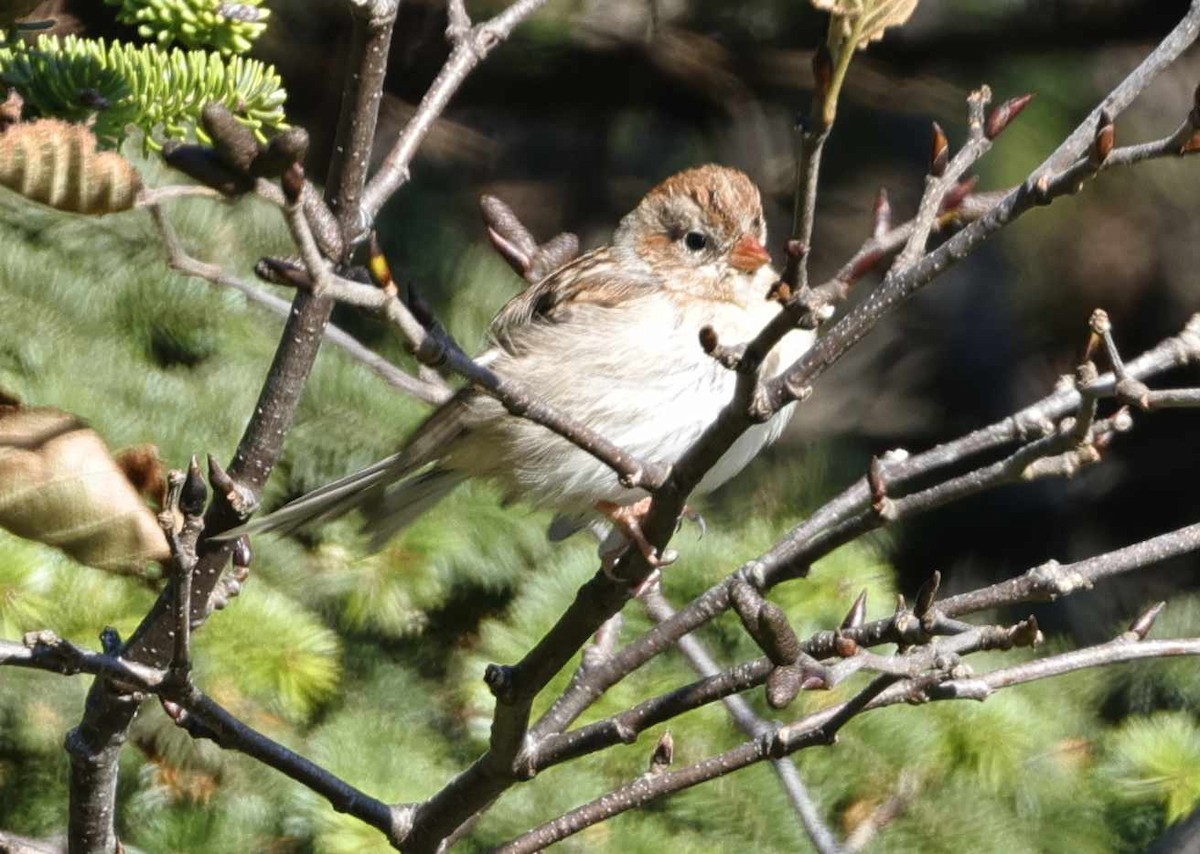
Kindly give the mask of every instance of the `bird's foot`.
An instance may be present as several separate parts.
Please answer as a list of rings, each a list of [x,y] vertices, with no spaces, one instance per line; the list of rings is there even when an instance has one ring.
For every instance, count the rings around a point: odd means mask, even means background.
[[[651,506],[651,498],[647,497],[629,505],[621,505],[608,501],[598,501],[595,505],[596,510],[611,520],[626,541],[601,552],[601,567],[608,577],[618,580],[614,574],[615,566],[629,544],[636,546],[648,564],[656,570],[673,563],[679,557],[674,550],[668,549],[661,554],[647,539],[642,529],[642,524]]]

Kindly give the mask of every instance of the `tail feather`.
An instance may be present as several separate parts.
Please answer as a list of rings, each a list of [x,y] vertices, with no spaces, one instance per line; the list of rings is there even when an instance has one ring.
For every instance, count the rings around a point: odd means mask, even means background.
[[[269,514],[251,521],[244,525],[218,535],[217,539],[230,539],[245,535],[273,532],[290,533],[310,524],[344,515],[357,507],[367,507],[387,483],[403,477],[412,471],[403,453],[388,458],[360,471],[349,475],[298,498]]]
[[[367,520],[364,530],[371,535],[370,549],[380,550],[390,538],[405,528],[445,497],[467,478],[462,472],[441,468],[435,468],[421,474],[390,486],[377,495],[376,500],[362,507]]]
[[[471,400],[478,392],[465,388],[430,415],[409,440],[402,451],[368,467],[317,489],[264,516],[213,538],[223,540],[232,539],[243,535],[276,532],[288,533],[313,523],[338,517],[358,508],[365,513],[372,536],[372,548],[379,549],[389,536],[399,531],[452,490],[465,477],[437,466],[424,474],[413,477],[414,473],[436,462],[468,429],[467,419]]]

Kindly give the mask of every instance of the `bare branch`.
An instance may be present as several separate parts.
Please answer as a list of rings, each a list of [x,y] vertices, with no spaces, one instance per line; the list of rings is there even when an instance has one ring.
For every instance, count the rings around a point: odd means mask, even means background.
[[[353,15],[353,32],[341,102],[341,110],[335,142],[335,156],[331,162],[326,182],[332,193],[330,200],[342,230],[343,242],[347,252],[365,235],[378,210],[367,202],[366,182],[373,146],[389,51],[399,0],[352,0],[349,4]]]
[[[496,849],[503,854],[520,854],[537,851],[597,823],[670,794],[700,784],[764,760],[784,756],[808,747],[827,744],[840,728],[862,712],[911,700],[918,695],[931,700],[982,699],[999,689],[1088,668],[1147,658],[1200,654],[1200,639],[1190,639],[1133,643],[1122,638],[1109,643],[991,672],[983,676],[949,680],[938,677],[905,679],[897,682],[894,677],[880,677],[849,701],[780,728],[772,737],[754,739],[730,750],[687,767],[640,778],[523,835]]]
[[[595,697],[685,636],[731,607],[731,590],[743,579],[762,589],[805,574],[810,563],[856,536],[899,518],[894,508],[885,515],[879,512],[870,475],[866,475],[781,539],[772,549],[751,561],[590,672],[588,686],[568,688],[531,730],[534,741],[561,731],[589,707]],[[903,485],[1012,443],[1035,442],[1054,432],[1054,421],[1078,409],[1083,398],[1073,384],[995,424],[919,454],[895,453],[886,455],[875,465],[877,476],[895,496],[902,495]],[[959,497],[1010,479],[1018,468],[1010,459],[1007,470],[1001,465],[953,478],[914,494],[919,497],[902,504],[899,512],[908,515],[941,505],[953,493]],[[1200,358],[1200,316],[1195,317],[1180,336],[1169,339],[1126,366],[1130,375],[1143,379]],[[1097,378],[1092,391],[1097,395],[1114,396],[1116,379],[1112,373]],[[820,658],[834,654],[837,636],[826,632],[825,647],[817,651],[810,642],[805,651]],[[1041,450],[1056,450],[1057,443],[1040,445]],[[857,639],[867,635],[846,633]],[[888,496],[888,507],[896,499]]]
[[[118,847],[114,819],[119,754],[141,700],[116,690],[106,679],[97,679],[90,689],[82,722],[65,739],[72,766],[68,835],[72,852],[109,854]],[[232,480],[252,495],[259,495],[280,455],[333,305],[303,293],[297,295],[255,408],[244,431],[228,473]],[[351,7],[368,14],[356,18],[356,49],[350,53],[346,103],[339,129],[329,184],[344,230],[357,222],[360,196],[370,150],[396,6],[395,0],[357,1]],[[121,657],[159,668],[168,660],[173,648],[170,592],[162,594],[123,649]],[[208,604],[234,545],[226,542],[207,549],[194,567],[191,600],[193,624],[201,623],[209,613]],[[210,534],[228,530],[243,519],[227,501],[213,501],[203,522]]]
[[[391,196],[408,181],[411,163],[425,137],[472,70],[500,44],[504,42],[519,23],[543,6],[548,0],[518,0],[491,19],[475,25],[464,31],[460,29],[466,18],[465,9],[459,14],[456,9],[451,16],[449,37],[455,43],[451,55],[425,94],[413,116],[405,127],[366,188],[362,204],[362,219],[364,230]]]
[[[842,850],[831,829],[826,825],[797,768],[789,758],[772,759],[772,766],[808,837],[819,854],[836,854]],[[730,716],[746,735],[756,737],[770,730],[772,725],[756,714],[748,702],[740,695],[730,695],[722,699]],[[678,647],[694,670],[702,677],[709,678],[720,675],[720,668],[699,639],[693,635],[686,635],[679,640]],[[648,613],[657,623],[669,619],[675,612],[658,585],[641,596]]]
[[[216,286],[231,288],[241,293],[250,301],[281,317],[287,318],[292,312],[291,303],[249,282],[228,274],[219,265],[203,262],[186,253],[181,242],[162,209],[153,204],[149,209],[168,252],[167,265],[184,275],[205,280]],[[452,395],[450,388],[435,378],[421,379],[413,377],[367,347],[336,325],[326,324],[324,338],[353,359],[368,367],[390,386],[427,404],[440,405]]]
[[[1200,35],[1200,2],[1194,2],[1180,24],[1138,65],[1021,186],[1010,192],[985,215],[904,270],[893,270],[869,298],[839,321],[792,367],[764,385],[763,396],[767,414],[803,397],[814,381],[869,332],[875,324],[949,267],[964,258],[997,231],[1033,207],[1078,189],[1086,167],[1071,167],[1075,163],[1086,163],[1101,112],[1113,119]],[[724,415],[709,432],[710,445],[719,446],[719,437],[739,422],[737,414]],[[1132,153],[1115,150],[1104,163],[1110,166],[1134,162]],[[1180,154],[1180,149],[1169,150],[1165,142],[1159,148],[1161,156]],[[707,459],[711,452],[697,451],[696,458]],[[691,470],[681,461],[676,469]],[[1175,140],[1177,133],[1165,139]]]
[[[194,736],[212,739],[224,748],[239,751],[257,759],[326,798],[335,809],[355,816],[380,830],[395,843],[403,830],[406,813],[402,808],[393,808],[363,793],[324,769],[245,724],[186,680],[175,679],[171,671],[156,669],[112,655],[87,651],[48,632],[31,632],[21,644],[0,640],[0,666],[7,665],[34,668],[66,675],[89,674],[108,677],[124,691],[126,700],[131,702],[142,692],[160,696],[169,715]]]

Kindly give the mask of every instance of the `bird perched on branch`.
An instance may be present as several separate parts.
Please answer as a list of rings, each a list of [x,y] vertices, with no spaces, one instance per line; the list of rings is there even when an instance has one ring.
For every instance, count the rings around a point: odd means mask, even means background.
[[[750,342],[781,308],[767,294],[777,278],[764,245],[766,232],[759,191],[744,173],[711,164],[674,175],[650,191],[616,229],[612,245],[596,249],[562,266],[509,301],[491,323],[492,347],[481,357],[498,376],[518,382],[549,405],[578,420],[638,459],[675,463],[733,397],[737,375],[704,352],[699,341],[701,328],[711,327],[720,342]],[[654,559],[637,524],[648,503],[645,491],[624,487],[609,466],[542,426],[511,415],[487,393],[468,386],[436,410],[394,456],[308,494],[230,534],[289,529],[360,509],[377,548],[469,477],[486,477],[499,485],[507,497],[558,512],[551,534],[555,540],[605,516]],[[745,432],[703,478],[696,492],[707,493],[732,477],[782,432],[791,414],[791,406]],[[761,373],[773,376],[790,365],[812,343],[812,332],[791,331],[763,362]]]

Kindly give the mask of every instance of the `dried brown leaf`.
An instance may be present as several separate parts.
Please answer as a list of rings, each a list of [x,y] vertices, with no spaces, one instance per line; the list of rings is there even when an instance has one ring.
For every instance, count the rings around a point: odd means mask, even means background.
[[[155,517],[97,433],[72,414],[48,407],[4,406],[0,408],[0,526],[15,534],[57,547],[83,564],[123,573],[140,572],[148,562],[168,557],[168,545]]]
[[[902,25],[908,21],[916,8],[918,0],[809,0],[816,9],[827,12],[840,21],[843,37],[856,40],[851,48],[864,49],[870,42],[881,40],[886,29]]]

